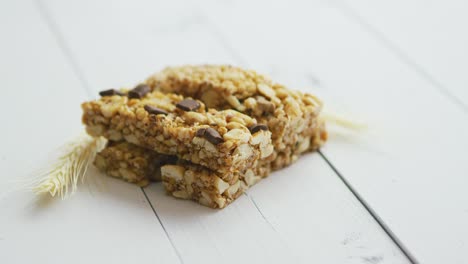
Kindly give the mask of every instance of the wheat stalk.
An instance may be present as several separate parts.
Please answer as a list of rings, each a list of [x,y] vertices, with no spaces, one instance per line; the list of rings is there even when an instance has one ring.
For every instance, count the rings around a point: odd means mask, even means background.
[[[62,153],[54,163],[45,171],[39,174],[39,180],[34,185],[32,189],[37,194],[49,193],[53,197],[57,195],[63,198],[76,191],[79,180],[83,180],[89,165],[93,160],[96,154],[105,145],[105,139],[100,137],[94,138],[83,133],[81,135],[66,144],[62,149]],[[71,193],[69,192],[71,188]]]
[[[321,119],[329,123],[332,123],[340,127],[350,129],[350,130],[361,131],[365,130],[369,127],[367,125],[363,123],[359,123],[354,120],[332,113],[327,113],[329,112],[321,114]]]

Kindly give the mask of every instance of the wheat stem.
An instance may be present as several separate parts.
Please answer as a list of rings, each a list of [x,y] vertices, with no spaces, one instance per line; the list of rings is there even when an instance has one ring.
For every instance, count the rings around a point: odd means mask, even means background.
[[[329,123],[332,123],[340,127],[346,128],[348,129],[360,131],[365,130],[369,127],[365,124],[357,122],[348,118],[343,117],[336,114],[328,113],[323,113],[321,116],[322,119]]]
[[[53,197],[57,195],[63,199],[68,195],[74,193],[77,188],[79,180],[83,180],[89,165],[93,160],[97,152],[104,146],[105,140],[99,137],[95,138],[89,136],[84,133],[66,144],[62,149],[62,153],[57,160],[49,168],[39,175],[39,181],[34,184],[33,191],[37,194],[49,193]]]

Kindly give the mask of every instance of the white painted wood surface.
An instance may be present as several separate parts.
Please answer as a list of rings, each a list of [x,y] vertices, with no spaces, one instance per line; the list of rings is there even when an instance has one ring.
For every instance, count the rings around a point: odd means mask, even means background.
[[[332,139],[324,151],[341,172],[362,195],[416,257],[422,261],[438,263],[442,261],[463,262],[464,255],[459,254],[465,245],[463,239],[467,231],[466,224],[468,215],[465,208],[468,198],[465,194],[466,178],[466,161],[467,133],[466,116],[460,108],[445,98],[412,68],[403,62],[357,23],[349,19],[333,6],[294,9],[279,5],[269,9],[272,19],[265,19],[256,22],[256,29],[272,29],[259,36],[255,29],[249,30],[249,24],[256,20],[256,14],[244,14],[242,22],[233,23],[229,17],[221,16],[221,12],[212,12],[215,23],[231,36],[228,41],[238,48],[255,68],[268,67],[276,61],[283,61],[278,67],[291,68],[300,65],[302,69],[311,69],[323,85],[323,90],[332,95],[349,110],[365,114],[372,128],[377,130],[366,136],[346,140]],[[298,27],[293,31],[273,18],[282,15],[288,17],[288,12],[294,14]],[[280,50],[286,41],[294,42],[294,49],[289,50],[283,59],[274,57],[270,50]],[[444,131],[449,131],[451,136],[435,141]],[[455,228],[447,229],[446,220]],[[252,44],[242,40],[255,38]],[[311,33],[308,38],[303,37],[305,32]],[[297,59],[288,62],[288,57]],[[268,45],[270,49],[260,49]],[[435,153],[451,153],[445,155]]]
[[[458,104],[468,112],[468,75],[465,71],[468,67],[468,33],[466,17],[468,12],[468,2],[463,0],[433,1],[416,0],[412,1],[385,1],[353,0],[342,6],[345,12],[365,23],[365,27],[381,38],[389,48],[400,55],[403,60],[410,64],[424,77],[452,101]]]
[[[169,234],[184,258],[189,263],[237,263],[241,262],[254,263],[362,263],[368,260],[384,263],[409,263],[400,251],[376,225],[375,221],[362,207],[318,155],[307,155],[295,165],[273,175],[253,188],[248,193],[226,209],[218,212],[186,201],[175,200],[163,193],[162,186],[153,186],[149,189],[148,194]],[[238,252],[234,257],[232,251]]]
[[[287,3],[274,3],[265,10],[265,14],[260,20],[256,11],[261,5],[245,9],[245,3],[218,4],[219,11],[205,10],[220,33],[225,31],[225,38],[249,64],[258,69],[271,69],[272,74],[299,69],[292,74],[278,76],[304,87],[311,77],[319,85],[316,91],[331,98],[327,102],[344,113],[348,111],[356,113],[369,124],[370,130],[361,135],[333,136],[323,150],[330,160],[416,259],[424,263],[462,263],[468,261],[463,253],[467,250],[468,223],[467,168],[468,127],[466,114],[460,106],[441,94],[433,84],[386,46],[358,22],[345,14],[338,3],[321,3],[298,6]],[[295,25],[294,30],[277,17],[286,17]],[[235,20],[235,15],[243,12],[242,20]],[[285,52],[278,52],[288,45],[292,46]],[[232,10],[230,15],[221,10]]]
[[[84,89],[46,24],[32,1],[0,1],[0,31],[2,35],[0,54],[0,68],[2,84],[2,104],[0,104],[0,116],[2,123],[0,158],[0,263],[132,263],[136,260],[143,263],[177,263],[178,259],[163,229],[156,220],[149,204],[139,188],[105,177],[97,177],[101,175],[93,169],[88,175],[91,180],[88,185],[84,185],[76,195],[65,201],[58,200],[50,201],[37,199],[27,190],[18,188],[24,186],[24,180],[42,165],[52,151],[81,130],[80,119],[80,103],[87,98]],[[154,254],[153,248],[157,248],[166,254]]]
[[[309,175],[295,181],[302,189],[302,203],[307,203],[307,195],[311,192],[320,197],[321,192],[323,197],[331,192],[337,192],[336,199],[330,199],[330,203],[318,199],[308,211],[298,204],[295,196],[277,206],[280,211],[286,210],[296,216],[302,212],[302,219],[311,221],[299,221],[294,217],[285,218],[277,223],[282,229],[276,229],[262,215],[251,200],[244,197],[225,210],[218,212],[184,201],[178,201],[164,195],[159,186],[154,186],[146,191],[156,211],[184,262],[198,263],[204,260],[210,262],[238,262],[239,258],[262,262],[284,262],[291,259],[301,262],[315,261],[322,262],[340,262],[359,263],[366,259],[378,259],[389,263],[406,261],[397,248],[322,160],[316,162],[319,173],[309,180],[324,181],[319,189],[313,182],[306,181]],[[97,76],[92,72],[83,71],[90,84],[96,91],[116,84],[115,73],[119,72],[120,83],[132,85],[138,80],[166,65],[185,63],[236,63],[211,28],[206,25],[199,13],[188,13],[183,17],[177,17],[184,2],[172,2],[173,5],[158,6],[159,16],[155,17],[151,1],[123,2],[110,9],[108,5],[81,3],[71,7],[64,3],[48,1],[50,12],[72,51],[77,59],[76,63],[83,69],[100,68],[101,75]],[[121,27],[114,27],[132,8],[137,17],[126,22],[126,27],[132,30],[127,40],[133,43],[146,43],[137,49],[122,49],[116,44],[128,31]],[[278,182],[267,189],[270,194],[283,191],[283,186]],[[323,239],[318,239],[316,243],[311,243],[309,238],[315,234],[322,234]],[[73,14],[87,12],[87,19],[77,19]],[[98,42],[92,41],[94,35],[104,31],[110,34],[101,35]],[[279,202],[272,200],[267,203],[263,194],[262,204],[273,206]],[[241,256],[229,258],[232,251],[242,252]],[[326,232],[322,231],[324,224],[335,227]],[[92,43],[101,48],[92,49],[83,48]],[[108,15],[106,20],[99,20],[104,10]],[[343,217],[343,211],[336,208],[349,208]],[[301,170],[297,166],[293,175]],[[192,24],[184,21],[201,21]],[[318,213],[324,217],[314,217]],[[81,30],[83,28],[96,30]],[[105,49],[105,54],[99,52]]]
[[[225,210],[217,211],[166,196],[160,183],[141,189],[104,176],[93,169],[88,176],[90,180],[75,196],[65,201],[54,201],[38,208],[28,192],[15,192],[0,196],[0,261],[7,263],[59,263],[66,259],[70,262],[159,263],[282,263],[294,261],[301,263],[411,263],[466,262],[468,227],[468,197],[465,193],[467,134],[466,114],[461,106],[441,93],[434,84],[387,46],[358,19],[346,13],[351,3],[315,1],[244,1],[74,1],[47,0],[43,1],[0,1],[0,29],[4,37],[0,45],[0,67],[5,99],[0,116],[12,129],[2,133],[0,193],[7,192],[17,185],[12,179],[22,178],[44,162],[48,153],[81,129],[79,104],[106,88],[133,85],[164,66],[191,63],[231,63],[256,69],[296,88],[317,93],[336,110],[353,112],[370,125],[371,129],[360,134],[332,134],[329,143],[322,151],[353,189],[349,189],[319,154],[306,155],[296,164],[265,179]],[[453,95],[464,100],[460,89],[463,79],[454,80],[451,75],[439,75],[453,83]],[[412,260],[407,257],[374,218],[375,214]],[[15,98],[18,91],[22,94],[21,109]],[[395,35],[397,46],[406,38]],[[423,52],[413,58],[426,58]],[[356,192],[363,201],[357,200],[352,191]],[[457,69],[449,62],[446,67]]]

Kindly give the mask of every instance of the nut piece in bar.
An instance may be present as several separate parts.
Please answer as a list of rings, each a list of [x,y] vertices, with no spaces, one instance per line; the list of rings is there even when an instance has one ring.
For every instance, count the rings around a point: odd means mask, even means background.
[[[230,109],[218,111],[214,109],[206,110],[204,104],[198,102],[200,105],[196,111],[176,111],[176,104],[186,99],[179,95],[154,91],[137,100],[124,97],[105,97],[82,104],[83,114],[83,121],[89,134],[93,136],[103,136],[110,140],[119,141],[123,140],[152,150],[159,153],[169,155],[175,155],[179,158],[201,165],[218,172],[226,172],[241,171],[254,165],[258,160],[263,159],[272,154],[273,150],[271,143],[271,132],[262,130],[252,135],[247,127],[256,124],[256,120],[246,115]],[[167,111],[169,115],[159,115],[149,114],[144,107],[148,105]],[[206,129],[202,137],[196,137],[197,131],[202,128]],[[216,130],[210,130],[211,126],[216,127]]]

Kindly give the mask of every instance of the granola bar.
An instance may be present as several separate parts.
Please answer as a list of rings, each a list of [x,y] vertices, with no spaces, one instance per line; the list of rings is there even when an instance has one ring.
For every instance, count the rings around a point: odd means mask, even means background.
[[[239,101],[257,94],[257,89],[258,85],[263,83],[268,85],[272,82],[266,77],[258,74],[254,71],[226,65],[201,65],[195,66],[187,65],[189,66],[172,67],[168,67],[148,78],[145,83],[153,89],[157,89],[165,92],[181,94],[199,99],[204,102],[210,108],[222,109],[233,108],[242,111],[246,109]]]
[[[145,83],[155,90],[180,94],[198,99],[205,103],[209,107],[220,109],[227,109],[232,108],[244,113],[256,119],[258,123],[267,125],[272,133],[272,142],[275,152],[270,158],[272,169],[279,169],[295,161],[301,153],[319,148],[326,140],[327,134],[324,128],[324,123],[319,120],[319,115],[322,108],[322,102],[312,95],[290,90],[282,85],[274,83],[267,77],[253,71],[225,65],[204,65],[194,66],[169,67],[147,79]]]
[[[170,194],[175,197],[183,199],[190,199],[212,208],[222,208],[228,205],[243,193],[248,188],[256,183],[262,178],[267,176],[270,172],[268,167],[255,166],[242,172],[220,173],[192,163],[182,160],[177,160],[176,156],[171,156],[157,153],[151,150],[140,147],[124,141],[120,142],[115,142],[109,141],[108,145],[100,152],[96,156],[94,164],[102,171],[111,176],[123,179],[129,182],[135,183],[143,187],[149,184],[150,181],[158,181],[162,180],[166,190]]]
[[[96,155],[94,165],[102,171],[111,176],[122,179],[129,182],[134,183],[142,187],[147,186],[152,181],[161,181],[161,166],[168,164],[175,164],[177,160],[177,157],[168,155],[160,154],[153,151],[142,148],[124,141],[120,142],[109,141],[105,148]]]
[[[183,199],[190,199],[196,201],[201,204],[213,208],[223,208],[232,202],[250,187],[269,174],[266,168],[262,168],[258,166],[248,169],[241,173],[239,172],[233,173],[229,176],[230,180],[226,179],[226,175],[221,173],[210,170],[202,166],[189,163],[181,160],[177,165],[165,165],[161,167],[162,180],[166,191],[175,197]]]
[[[98,101],[82,104],[85,112],[83,119],[89,133],[93,135],[103,135],[110,139],[129,141],[121,144],[128,145],[123,152],[138,153],[127,157],[138,156],[148,159],[153,154],[162,159],[168,154],[179,156],[177,164],[165,165],[155,173],[160,173],[166,190],[175,197],[194,200],[209,207],[222,208],[234,200],[246,189],[268,175],[271,170],[279,169],[292,163],[301,153],[316,149],[323,144],[327,137],[323,122],[318,118],[323,104],[314,96],[290,90],[253,71],[227,66],[204,65],[206,66],[186,66],[166,69],[149,78],[146,82],[130,91],[120,90],[109,90],[101,92],[103,98]],[[108,155],[105,162],[114,164],[112,170],[117,176],[126,179],[137,179],[145,184],[151,175],[145,174],[151,161],[138,169],[127,164],[124,173],[116,174],[126,162],[117,161]],[[224,151],[220,146],[233,139],[238,150]],[[247,158],[240,146],[249,146],[253,158]],[[236,164],[237,159],[228,156],[236,153],[244,157]],[[141,108],[149,115],[138,119],[138,115],[142,113]],[[272,145],[267,143],[268,135],[271,135]],[[211,157],[203,152],[212,152]],[[128,142],[147,148],[143,149]],[[164,144],[165,140],[173,144]],[[109,173],[109,169],[102,169]],[[265,135],[268,130],[271,134]]]
[[[181,159],[196,163],[218,172],[231,172],[242,171],[253,166],[257,161],[272,155],[273,149],[271,142],[271,132],[263,129],[253,132],[249,129],[258,125],[255,119],[231,109],[221,110],[207,109],[203,103],[180,95],[156,91],[150,92],[148,86],[140,85],[122,95],[117,94],[105,95],[98,100],[82,103],[83,121],[89,134],[93,136],[103,136],[113,141],[125,140],[136,145],[151,149],[161,154],[174,155]]]

